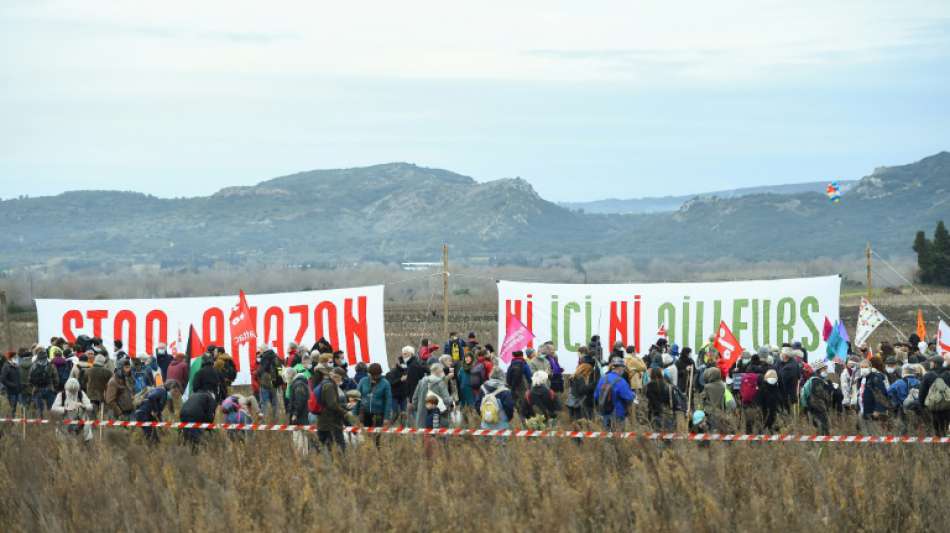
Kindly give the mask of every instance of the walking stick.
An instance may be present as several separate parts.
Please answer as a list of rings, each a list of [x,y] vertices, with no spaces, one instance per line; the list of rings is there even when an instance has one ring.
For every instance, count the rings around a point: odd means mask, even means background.
[[[101,421],[103,420],[104,412],[104,408],[103,404],[100,403],[99,424],[99,438],[101,443],[103,435],[103,431]]]
[[[26,407],[21,405],[21,412],[22,428],[23,438],[25,441],[26,437],[26,428],[27,424],[26,422],[27,414]]]
[[[688,382],[687,401],[687,417],[691,413],[693,409],[692,402],[693,382],[693,378],[694,366],[690,366],[688,370]]]

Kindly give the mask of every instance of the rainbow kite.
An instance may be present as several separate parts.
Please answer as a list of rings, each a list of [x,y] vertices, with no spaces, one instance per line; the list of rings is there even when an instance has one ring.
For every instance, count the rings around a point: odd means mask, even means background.
[[[839,203],[841,198],[840,193],[840,187],[837,181],[832,181],[834,182],[829,183],[826,189],[826,194],[829,200],[833,203]]]

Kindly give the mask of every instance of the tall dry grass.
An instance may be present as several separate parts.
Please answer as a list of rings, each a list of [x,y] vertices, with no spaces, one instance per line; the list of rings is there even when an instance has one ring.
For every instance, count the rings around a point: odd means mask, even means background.
[[[663,445],[647,441],[572,441],[560,439],[494,441],[481,438],[454,438],[436,447],[433,457],[427,457],[420,437],[384,436],[380,449],[366,443],[343,454],[316,452],[303,458],[292,454],[289,433],[254,433],[246,443],[232,443],[221,433],[211,434],[197,453],[178,444],[174,432],[165,433],[160,444],[149,448],[137,431],[107,430],[104,440],[86,444],[57,436],[52,427],[30,427],[24,441],[16,428],[0,427],[0,492],[6,496],[0,512],[3,531],[318,531],[341,530],[364,531],[539,531],[804,531],[945,531],[946,474],[950,469],[950,448],[938,445],[848,445],[717,443],[704,447],[683,441]]]

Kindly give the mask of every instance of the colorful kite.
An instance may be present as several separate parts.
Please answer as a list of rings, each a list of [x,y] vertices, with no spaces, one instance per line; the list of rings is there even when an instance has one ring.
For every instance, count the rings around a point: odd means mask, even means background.
[[[826,189],[826,194],[832,203],[839,203],[841,198],[840,193],[840,187],[838,181],[834,181],[829,183]]]

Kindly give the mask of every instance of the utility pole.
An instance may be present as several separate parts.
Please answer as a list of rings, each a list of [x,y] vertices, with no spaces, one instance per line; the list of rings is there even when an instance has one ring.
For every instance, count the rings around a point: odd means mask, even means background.
[[[2,310],[4,327],[4,333],[7,349],[8,351],[12,351],[15,349],[12,337],[11,328],[7,304],[7,299],[5,291],[0,291],[0,310]]]
[[[443,281],[443,339],[447,339],[449,334],[448,307],[448,280],[449,274],[448,265],[448,248],[447,244],[443,244],[443,269],[442,273]]]
[[[870,241],[867,242],[866,252],[867,288],[867,298],[870,302],[872,295],[872,273],[871,252],[871,248]]]

